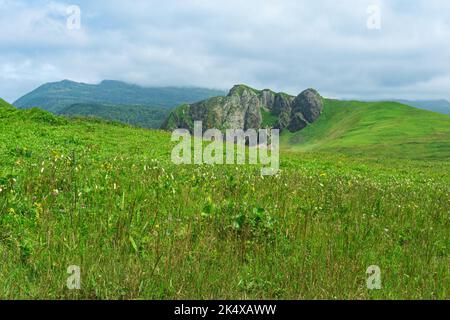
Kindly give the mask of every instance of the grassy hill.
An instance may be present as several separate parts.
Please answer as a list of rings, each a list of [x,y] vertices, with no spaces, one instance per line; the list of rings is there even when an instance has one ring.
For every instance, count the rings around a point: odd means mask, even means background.
[[[342,101],[325,99],[324,112],[318,120],[303,130],[295,133],[283,132],[282,137],[282,145],[287,149],[295,151],[307,151],[336,152],[357,155],[377,157],[381,156],[399,158],[422,159],[450,159],[450,116],[440,114],[419,109],[393,102],[372,102]]]
[[[171,108],[184,103],[190,103],[211,97],[226,94],[222,91],[202,88],[188,87],[184,88],[170,87],[143,87],[118,81],[108,80],[103,81],[99,84],[86,84],[67,80],[45,84],[20,98],[13,103],[16,107],[25,108],[39,107],[43,109],[56,113],[71,105],[80,103],[97,104],[126,105],[142,105],[160,108]]]
[[[94,104],[75,104],[60,110],[57,114],[69,116],[79,116],[96,117],[107,120],[114,121],[119,121],[123,123],[145,128],[159,128],[166,117],[168,113],[168,110],[164,108],[157,108],[145,106],[135,105],[130,106],[126,105],[116,105]]]
[[[7,103],[7,102],[0,98],[0,108],[5,109],[13,109],[14,107]]]
[[[169,158],[173,145],[168,132],[141,129],[94,119],[66,119],[38,109],[17,110],[0,100],[0,257],[0,298],[81,299],[398,299],[448,299],[448,183],[450,179],[448,161],[372,159],[356,155],[283,151],[281,155],[281,170],[278,175],[262,177],[258,166],[219,165],[215,166],[174,165]],[[327,151],[337,147],[331,142],[340,140],[346,151],[357,150],[357,137],[351,126],[364,133],[384,116],[376,112],[369,118],[329,100],[336,109],[327,107],[322,129],[335,134],[334,139],[320,145]],[[376,264],[381,268],[382,290],[368,290],[366,269]],[[81,290],[67,290],[66,285],[69,265],[81,266]],[[304,136],[309,146],[318,145],[310,132]],[[326,121],[327,117],[337,120],[337,113],[348,116],[335,124]],[[394,121],[391,115],[386,117],[388,129]],[[317,142],[326,140],[317,133]],[[383,130],[375,126],[378,136]]]

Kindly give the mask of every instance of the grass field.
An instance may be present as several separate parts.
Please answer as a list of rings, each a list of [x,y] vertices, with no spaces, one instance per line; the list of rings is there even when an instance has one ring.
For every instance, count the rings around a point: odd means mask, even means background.
[[[449,287],[449,144],[448,117],[428,113],[415,115],[420,112],[402,107],[383,110],[368,103],[369,115],[355,102],[340,102],[327,100],[324,116],[300,134],[282,135],[285,148],[281,153],[281,171],[277,176],[262,177],[257,166],[174,166],[169,159],[172,147],[169,133],[134,128],[115,123],[78,119],[67,120],[39,110],[16,110],[0,100],[0,298],[75,299],[379,299],[448,299]],[[381,268],[382,290],[366,289],[366,268],[376,264]],[[66,289],[67,268],[70,264],[81,267],[81,290]],[[415,131],[417,122],[423,125],[420,132]],[[402,124],[404,113],[412,114]]]

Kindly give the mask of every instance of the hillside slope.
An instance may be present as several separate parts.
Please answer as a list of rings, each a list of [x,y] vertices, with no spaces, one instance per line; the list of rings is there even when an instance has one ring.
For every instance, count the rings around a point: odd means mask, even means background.
[[[65,108],[57,113],[61,115],[72,116],[80,116],[95,117],[107,120],[116,121],[144,128],[159,128],[168,113],[168,110],[164,108],[151,108],[146,106],[134,105],[117,105],[95,104],[74,104]]]
[[[67,80],[63,81],[45,84],[20,98],[12,104],[19,108],[25,108],[38,107],[53,112],[57,112],[73,104],[80,103],[89,103],[123,105],[143,105],[164,108],[169,108],[174,107],[183,103],[190,103],[215,96],[226,94],[219,90],[200,88],[152,87],[143,87],[118,81],[108,80],[103,81],[99,84],[91,84],[79,83]]]
[[[284,148],[296,151],[319,151],[336,152],[372,156],[390,156],[402,158],[423,159],[431,158],[450,159],[450,116],[443,115],[436,113],[419,109],[393,102],[371,102],[343,101],[324,99],[324,112],[317,121],[303,130],[295,133],[283,132],[281,141]]]
[[[4,100],[0,98],[0,108],[5,109],[13,109],[13,106],[12,106]]]

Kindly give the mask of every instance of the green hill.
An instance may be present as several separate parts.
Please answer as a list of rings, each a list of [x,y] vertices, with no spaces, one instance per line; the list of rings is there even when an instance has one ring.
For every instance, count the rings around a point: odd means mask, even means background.
[[[117,121],[136,126],[146,128],[159,128],[169,111],[164,108],[158,108],[136,105],[116,105],[94,104],[75,104],[60,110],[57,114],[69,116],[81,116],[96,117],[107,120]]]
[[[57,112],[71,105],[80,103],[97,104],[128,105],[143,105],[161,108],[171,108],[184,103],[190,103],[211,97],[226,94],[222,91],[202,88],[188,87],[183,88],[171,87],[146,87],[125,83],[120,81],[106,80],[98,84],[89,84],[76,82],[67,80],[45,84],[20,98],[12,104],[19,108],[25,108],[38,107],[53,112]]]
[[[5,109],[12,109],[15,108],[8,103],[2,99],[0,97],[0,108]]]
[[[284,148],[296,151],[316,151],[334,152],[367,156],[384,156],[398,158],[425,159],[429,158],[444,159],[450,159],[450,116],[440,114],[419,109],[393,102],[371,102],[343,101],[324,99],[324,111],[317,121],[301,131],[295,133],[283,132],[281,140]]]

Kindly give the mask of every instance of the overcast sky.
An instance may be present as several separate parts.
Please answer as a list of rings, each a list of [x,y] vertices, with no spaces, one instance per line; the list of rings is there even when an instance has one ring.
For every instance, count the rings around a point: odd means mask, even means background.
[[[236,0],[80,1],[0,0],[0,96],[11,102],[43,83],[65,79],[90,83],[97,83],[104,79],[114,79],[149,86],[199,86],[226,89],[237,83],[245,83],[260,89],[265,88],[296,94],[308,87],[315,87],[326,97],[373,99],[394,98],[427,99],[450,98],[450,1],[446,0],[266,0]],[[81,29],[67,28],[67,8],[71,5],[78,5],[81,10]],[[375,3],[381,10],[381,29],[371,29],[366,25],[376,26],[376,13],[367,9]]]

